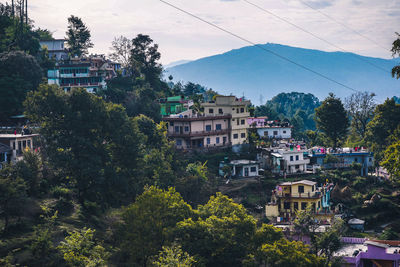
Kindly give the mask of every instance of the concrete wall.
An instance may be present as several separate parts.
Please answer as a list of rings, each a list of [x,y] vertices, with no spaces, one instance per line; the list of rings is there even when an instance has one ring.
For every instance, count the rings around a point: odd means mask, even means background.
[[[270,127],[266,128],[258,128],[257,131],[258,135],[262,138],[275,138],[290,139],[291,137],[291,128],[289,127]]]

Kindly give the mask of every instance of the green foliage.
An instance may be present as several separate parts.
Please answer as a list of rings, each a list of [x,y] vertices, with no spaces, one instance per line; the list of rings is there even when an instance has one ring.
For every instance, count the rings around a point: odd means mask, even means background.
[[[163,246],[163,247],[156,259],[152,264],[155,266],[160,267],[189,267],[193,266],[196,262],[194,258],[190,256],[187,252],[182,251],[181,247],[176,245],[174,245],[170,247]]]
[[[315,110],[316,115],[315,120],[317,124],[317,128],[323,132],[331,142],[331,143],[334,148],[338,147],[339,142],[345,139],[347,135],[349,125],[349,121],[345,110],[343,104],[340,99],[335,97],[335,95],[331,93],[322,103],[322,105]]]
[[[400,55],[400,37],[399,33],[396,32],[397,38],[392,44],[392,48],[391,51],[393,56]],[[399,65],[392,68],[392,77],[394,77],[397,79],[399,79],[400,77],[400,67]]]
[[[152,256],[156,255],[163,245],[167,245],[173,241],[173,232],[175,227],[178,222],[193,216],[193,212],[191,208],[172,187],[166,191],[151,186],[130,205],[124,210],[123,215],[124,222],[122,236],[123,249],[129,254],[131,265],[146,265]]]
[[[333,258],[334,253],[340,249],[342,245],[341,242],[341,237],[343,230],[344,226],[344,222],[340,219],[335,221],[331,227],[330,227],[324,232],[317,236],[316,241],[317,247],[321,249],[321,251],[320,255],[321,255],[325,257],[327,262],[330,263]]]
[[[57,247],[63,255],[64,259],[69,266],[77,267],[79,266],[86,267],[107,266],[106,263],[109,253],[107,253],[103,247],[94,240],[94,236],[95,230],[85,228],[81,230],[73,232],[61,242],[59,246]]]
[[[254,236],[256,229],[256,222],[254,218],[248,214],[243,206],[235,203],[230,199],[218,192],[216,196],[212,196],[207,204],[198,207],[198,218],[190,218],[178,223],[176,235],[184,250],[201,262],[209,266],[238,266],[243,259],[249,254],[253,247],[249,241]]]
[[[400,105],[395,103],[394,99],[388,99],[382,104],[376,106],[374,118],[369,122],[367,126],[366,139],[369,145],[373,151],[375,155],[375,159],[379,162],[383,159],[383,153],[392,142],[391,135],[393,135],[400,124]]]
[[[308,247],[301,242],[292,241],[292,242],[285,239],[281,239],[278,241],[276,241],[272,244],[264,244],[261,248],[259,252],[259,257],[267,266],[276,267],[287,267],[298,266],[303,267],[320,266],[324,266],[323,259],[316,256],[310,253]]]
[[[39,192],[40,188],[40,184],[42,177],[41,169],[42,167],[42,163],[39,154],[33,151],[29,150],[24,152],[22,160],[17,162],[15,166],[16,171],[18,176],[22,178],[26,183],[28,187],[28,195],[32,197],[33,196],[37,196]]]
[[[22,104],[25,99],[27,92],[36,90],[42,78],[42,71],[36,59],[32,56],[20,51],[14,51],[16,52],[2,53],[0,55],[0,120],[4,121],[8,121],[10,116],[23,114],[23,106]]]
[[[400,141],[394,143],[387,148],[384,153],[384,157],[382,162],[381,163],[382,166],[390,173],[393,178],[400,179]]]
[[[307,130],[315,130],[314,113],[315,108],[319,107],[321,103],[315,95],[296,92],[289,93],[281,93],[271,99],[264,105],[256,107],[255,114],[257,116],[267,116],[271,120],[288,120],[294,127],[295,132],[292,134],[297,138],[303,138],[302,133]]]
[[[76,56],[80,57],[80,56],[88,54],[88,49],[93,47],[93,44],[90,39],[91,35],[90,31],[81,18],[71,15],[68,19],[68,30],[66,33],[67,37],[68,51],[71,57]]]

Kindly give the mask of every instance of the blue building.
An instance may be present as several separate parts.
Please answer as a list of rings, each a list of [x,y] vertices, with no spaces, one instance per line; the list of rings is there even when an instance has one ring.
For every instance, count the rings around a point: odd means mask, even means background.
[[[361,176],[364,176],[368,174],[368,169],[373,167],[374,162],[374,158],[373,153],[365,149],[359,148],[344,148],[335,150],[317,149],[311,149],[309,155],[311,165],[319,165],[323,168],[327,169],[342,168],[350,168],[353,164],[357,163],[361,165]],[[327,161],[326,159],[329,155],[333,156],[331,162]]]

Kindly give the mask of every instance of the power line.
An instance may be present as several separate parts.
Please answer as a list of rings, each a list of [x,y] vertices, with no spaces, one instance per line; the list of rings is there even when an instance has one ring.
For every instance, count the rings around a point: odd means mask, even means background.
[[[356,92],[360,92],[360,91],[346,85],[331,78],[312,69],[294,61],[264,47],[236,34],[217,25],[191,13],[166,1],[164,0],[158,0],[161,2],[188,15],[197,19],[211,26],[220,30],[241,40],[254,46],[278,57],[293,64],[310,72],[325,79],[337,84],[343,87]]]
[[[364,62],[386,73],[390,72],[389,71],[361,57],[356,55],[329,41],[305,29],[274,13],[254,3],[247,0],[242,0],[245,2],[255,7],[260,10],[273,16],[276,18],[281,20],[304,32],[338,49],[351,54],[351,55],[359,60]]]
[[[302,3],[302,4],[310,8],[336,23],[347,29],[369,41],[373,43],[377,46],[385,50],[386,51],[388,51],[388,48],[381,45],[379,43],[372,39],[367,36],[364,35],[358,31],[352,28],[329,15],[317,9],[312,6],[301,0],[298,1]]]

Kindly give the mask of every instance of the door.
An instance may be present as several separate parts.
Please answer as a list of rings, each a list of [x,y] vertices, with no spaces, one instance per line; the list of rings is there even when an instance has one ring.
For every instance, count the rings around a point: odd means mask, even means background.
[[[247,177],[249,176],[249,168],[245,167],[247,168],[244,168],[244,176]]]

